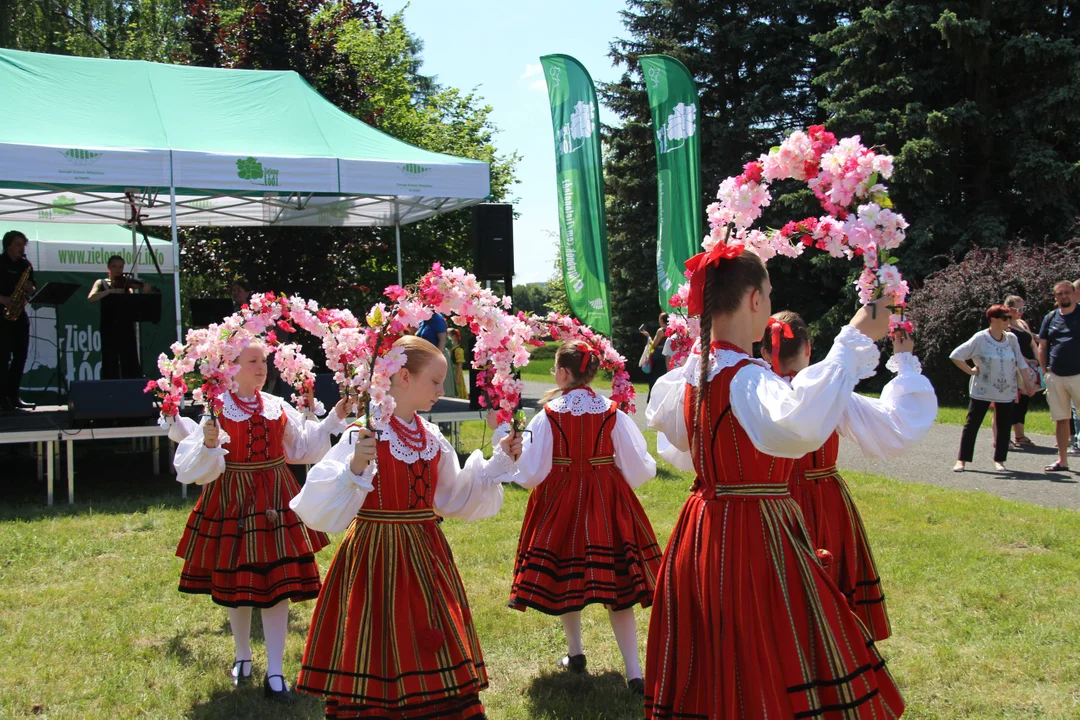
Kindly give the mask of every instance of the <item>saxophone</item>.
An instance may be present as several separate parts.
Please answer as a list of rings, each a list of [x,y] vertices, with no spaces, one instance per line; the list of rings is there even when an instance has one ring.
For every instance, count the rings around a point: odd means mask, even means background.
[[[15,322],[22,314],[29,299],[28,291],[29,285],[29,277],[33,267],[28,265],[20,277],[10,298],[9,304],[4,313],[4,318],[9,322]]]

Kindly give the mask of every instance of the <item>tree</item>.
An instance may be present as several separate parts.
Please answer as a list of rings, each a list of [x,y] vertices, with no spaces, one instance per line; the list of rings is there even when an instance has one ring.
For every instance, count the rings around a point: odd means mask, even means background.
[[[531,283],[514,287],[513,293],[514,309],[538,315],[544,315],[548,313],[547,305],[549,298],[548,283],[544,282]]]
[[[0,0],[0,47],[31,51],[82,56],[164,61],[169,59],[180,48],[183,19],[181,0]]]
[[[699,84],[704,202],[710,203],[721,180],[740,171],[743,164],[779,142],[787,132],[825,120],[818,104],[825,91],[811,82],[822,66],[831,62],[831,53],[812,42],[812,37],[833,27],[836,13],[831,5],[811,0],[782,3],[753,0],[735,3],[706,0],[630,0],[622,18],[630,37],[612,43],[610,56],[625,70],[619,82],[601,85],[601,98],[623,121],[619,127],[605,127],[611,291],[617,347],[635,347],[639,323],[657,315],[655,256],[657,210],[655,152],[648,103],[637,58],[644,54],[664,53],[684,62]],[[846,267],[820,260],[812,264],[774,263],[791,280],[780,287],[778,307],[814,308],[818,314],[835,302],[836,281],[822,282],[821,275],[846,277]],[[772,217],[804,217],[815,209],[811,195],[778,185],[774,202],[763,222],[768,224]]]
[[[1002,246],[1018,237],[1037,244],[1067,239],[1080,211],[1080,4],[1063,0],[1054,3],[976,0],[841,0],[843,22],[819,38],[820,45],[833,49],[840,61],[819,78],[819,85],[830,93],[824,104],[835,130],[860,133],[867,144],[883,144],[897,156],[897,169],[891,185],[897,206],[911,223],[906,244],[899,252],[906,273],[916,280],[965,254],[971,246]]]
[[[439,86],[430,78],[420,74],[422,42],[407,32],[401,13],[384,19],[371,2],[340,3],[288,1],[227,3],[193,0],[187,36],[193,62],[223,66],[295,70],[338,107],[400,140],[428,149],[488,161],[492,168],[492,197],[504,198],[512,179],[516,156],[503,157],[495,150],[490,110],[473,94]],[[295,292],[330,306],[364,307],[378,300],[384,286],[397,282],[393,229],[381,228],[223,228],[188,232],[183,262],[200,273],[218,273],[223,286],[240,274],[261,288]],[[469,266],[469,214],[459,211],[401,228],[405,281],[416,279],[435,261]]]

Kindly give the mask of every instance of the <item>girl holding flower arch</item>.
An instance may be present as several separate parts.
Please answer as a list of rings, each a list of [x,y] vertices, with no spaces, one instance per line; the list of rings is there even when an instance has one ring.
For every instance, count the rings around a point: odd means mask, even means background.
[[[682,466],[689,459],[698,476],[673,531],[660,568],[649,631],[645,681],[646,719],[770,718],[780,720],[810,717],[876,720],[900,717],[904,708],[900,694],[868,635],[817,558],[788,487],[794,460],[820,447],[839,423],[858,379],[872,373],[879,359],[874,342],[887,333],[888,312],[860,310],[838,336],[825,360],[800,373],[791,385],[750,354],[753,343],[761,339],[771,314],[771,284],[762,259],[739,244],[719,242],[688,262],[692,274],[688,311],[701,317],[702,350],[658,382],[646,414],[647,423],[667,438],[667,456]]]
[[[448,364],[438,348],[417,336],[404,336],[394,342],[392,352],[403,352],[406,361],[390,378],[391,415],[378,427],[378,438],[361,419],[310,473],[303,489],[290,505],[309,527],[326,532],[347,531],[329,568],[313,615],[297,687],[301,692],[326,697],[326,717],[335,720],[358,718],[484,718],[479,692],[488,686],[486,669],[462,583],[437,518],[446,517],[474,521],[497,514],[504,498],[501,479],[509,474],[520,451],[520,439],[511,434],[503,438],[489,461],[477,450],[461,468],[455,450],[434,425],[418,417],[442,395]]]
[[[593,603],[604,604],[625,664],[628,688],[640,695],[644,688],[638,653],[634,605],[651,606],[661,552],[651,525],[633,490],[656,475],[656,464],[638,427],[614,402],[595,393],[590,386],[601,364],[600,352],[585,341],[566,341],[557,351],[553,370],[557,387],[544,398],[545,410],[537,414],[526,431],[530,438],[517,465],[514,481],[532,491],[521,530],[509,607],[523,611],[529,608],[560,617],[569,649],[558,665],[572,672],[585,672],[586,662],[582,641],[582,608]]]
[[[800,507],[811,544],[829,575],[847,600],[848,604],[876,641],[887,639],[891,633],[884,595],[868,537],[858,509],[836,465],[841,436],[855,442],[865,455],[885,459],[895,457],[925,436],[936,417],[937,405],[933,388],[922,374],[910,337],[900,333],[893,338],[893,356],[886,366],[897,374],[884,388],[879,399],[853,394],[839,425],[822,447],[796,460],[789,485],[793,499]],[[806,323],[796,312],[784,311],[772,316],[763,338],[761,355],[781,377],[792,380],[810,365],[810,338]]]
[[[178,481],[203,486],[202,494],[192,511],[176,553],[184,562],[179,588],[181,592],[210,595],[215,603],[226,606],[237,651],[231,677],[234,686],[246,685],[253,669],[250,630],[252,608],[260,608],[267,653],[264,693],[277,700],[290,699],[282,668],[290,602],[315,599],[321,586],[314,555],[329,543],[326,536],[305,526],[288,505],[300,488],[287,464],[316,464],[330,448],[330,435],[341,432],[349,409],[344,400],[321,422],[306,418],[281,398],[260,392],[267,376],[266,347],[254,341],[239,353],[233,388],[221,396],[221,416],[215,421],[206,416],[198,429],[179,422],[177,436],[190,432],[179,441],[174,461]]]

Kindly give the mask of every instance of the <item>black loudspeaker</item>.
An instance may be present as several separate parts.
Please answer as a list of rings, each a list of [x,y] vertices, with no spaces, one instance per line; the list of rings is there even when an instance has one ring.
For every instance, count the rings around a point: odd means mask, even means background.
[[[340,399],[340,391],[335,381],[332,373],[316,374],[314,390],[316,400],[320,401],[328,412],[332,412],[334,407]]]
[[[514,273],[513,232],[513,210],[510,204],[485,203],[473,206],[472,225],[472,238],[475,276],[480,280],[503,280],[510,281]]]
[[[469,408],[474,411],[483,409],[479,403],[481,392],[477,384],[477,378],[479,371],[473,369],[471,365],[473,358],[473,345],[475,345],[475,338],[466,350],[466,360],[464,364],[464,369],[468,372],[469,382]]]
[[[90,423],[97,420],[126,421],[133,425],[142,425],[154,420],[158,414],[158,409],[153,406],[154,394],[142,392],[147,384],[147,379],[118,380],[77,381],[71,384],[68,401],[69,411],[72,422],[77,425]]]

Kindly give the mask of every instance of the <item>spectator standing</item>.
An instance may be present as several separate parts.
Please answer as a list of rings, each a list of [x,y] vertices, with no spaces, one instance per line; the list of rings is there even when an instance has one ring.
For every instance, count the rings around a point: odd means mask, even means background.
[[[1005,298],[1004,304],[1010,311],[1008,330],[1016,336],[1027,367],[1020,370],[1027,375],[1033,391],[1037,391],[1041,386],[1038,371],[1038,348],[1035,333],[1023,318],[1026,303],[1022,297],[1012,295]],[[1018,450],[1034,446],[1033,442],[1025,435],[1025,426],[1026,415],[1032,394],[1020,392],[1017,398],[1012,417],[1014,441],[1009,449]]]
[[[1005,305],[995,304],[985,312],[990,327],[977,333],[950,353],[950,359],[971,377],[969,389],[970,398],[967,416],[963,429],[957,462],[953,468],[954,472],[963,472],[967,463],[972,461],[977,434],[988,409],[993,404],[996,417],[996,433],[994,445],[994,467],[997,472],[1006,472],[1005,462],[1008,454],[1012,412],[1019,386],[1025,393],[1031,391],[1027,378],[1019,373],[1020,368],[1026,367],[1020,346],[1015,335],[1007,331],[1011,313]]]
[[[1080,399],[1080,314],[1075,312],[1074,285],[1068,281],[1061,281],[1054,286],[1054,296],[1057,307],[1044,317],[1039,334],[1039,364],[1046,380],[1047,396],[1051,417],[1055,422],[1058,460],[1044,469],[1049,472],[1069,471],[1068,458],[1070,439],[1070,419],[1073,407]]]
[[[643,324],[639,331],[649,340],[642,357],[648,359],[649,389],[649,397],[651,397],[652,388],[656,383],[667,371],[667,359],[663,351],[667,339],[665,331],[668,319],[668,313],[662,311],[659,316],[659,327],[655,334],[650,336]],[[642,370],[646,369],[645,364],[641,364]]]

